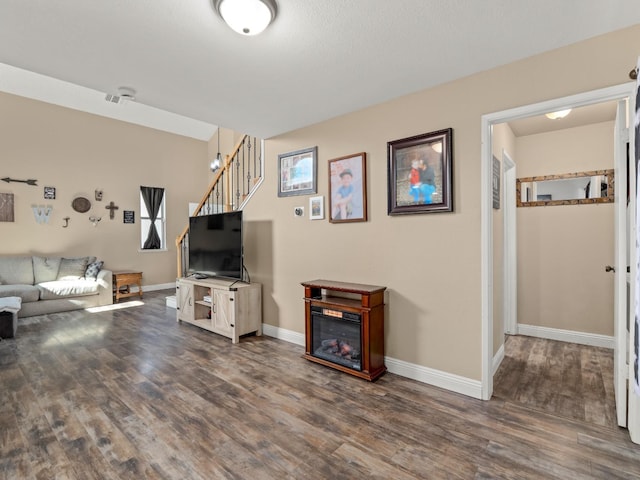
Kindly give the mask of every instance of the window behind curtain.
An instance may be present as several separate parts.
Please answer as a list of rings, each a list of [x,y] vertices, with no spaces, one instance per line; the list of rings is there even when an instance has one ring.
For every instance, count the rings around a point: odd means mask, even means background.
[[[150,216],[145,204],[142,194],[140,191],[139,201],[140,199],[140,223],[141,227],[140,244],[140,249],[147,250],[150,249],[144,249],[145,242],[149,234],[149,230],[151,223]],[[160,249],[166,249],[166,210],[165,206],[166,204],[166,188],[165,191],[155,224],[156,226],[157,232],[161,240],[161,245]]]

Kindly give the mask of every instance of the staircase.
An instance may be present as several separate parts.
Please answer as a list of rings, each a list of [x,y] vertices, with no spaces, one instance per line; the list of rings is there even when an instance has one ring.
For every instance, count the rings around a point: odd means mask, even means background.
[[[204,215],[241,210],[262,182],[264,172],[263,141],[245,134],[237,144],[230,155],[226,155],[223,163],[215,173],[214,177],[194,212],[193,216]],[[188,267],[188,224],[176,239],[177,261],[177,276],[181,277],[186,275]]]

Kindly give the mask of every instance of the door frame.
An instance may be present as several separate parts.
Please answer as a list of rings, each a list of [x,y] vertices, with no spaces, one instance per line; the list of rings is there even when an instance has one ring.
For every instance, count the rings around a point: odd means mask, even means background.
[[[489,400],[493,392],[493,372],[492,368],[493,356],[493,253],[492,196],[492,126],[522,118],[539,115],[568,108],[575,108],[593,104],[630,98],[633,99],[635,95],[635,82],[628,82],[623,84],[523,106],[483,115],[481,119],[481,269],[482,324],[481,339],[482,344],[481,387],[481,399]],[[631,291],[635,291],[635,277],[631,275]],[[624,269],[617,269],[619,274],[624,275]],[[635,206],[635,198],[631,198],[631,203]]]
[[[504,186],[503,241],[504,248],[503,259],[503,333],[513,335],[517,334],[517,235],[516,212],[516,164],[507,151],[502,149],[502,158]]]

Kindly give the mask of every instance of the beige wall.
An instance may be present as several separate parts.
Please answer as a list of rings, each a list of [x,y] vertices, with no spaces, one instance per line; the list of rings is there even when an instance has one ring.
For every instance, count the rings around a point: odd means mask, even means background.
[[[95,255],[104,260],[107,268],[116,270],[131,269],[143,271],[143,284],[161,284],[174,281],[176,274],[175,237],[188,223],[188,202],[198,200],[209,180],[207,157],[207,143],[8,94],[0,94],[0,175],[20,179],[38,179],[38,187],[0,182],[0,192],[15,193],[15,223],[0,222],[0,254],[28,254]],[[168,252],[140,253],[139,189],[141,185],[166,188]],[[36,224],[31,204],[54,206],[49,224]],[[71,209],[72,200],[81,194],[92,201],[92,211],[82,214]],[[135,210],[136,224],[123,224],[123,210]],[[44,201],[43,186],[56,187],[56,199]],[[104,208],[111,200],[119,207],[113,220],[109,220],[109,211]],[[95,228],[87,218],[94,214],[103,218]],[[95,189],[103,189],[103,202],[94,201]],[[63,218],[69,216],[69,228],[63,228]]]
[[[493,312],[493,354],[497,353],[504,342],[504,231],[504,223],[505,181],[503,173],[503,150],[512,156],[515,149],[515,137],[508,124],[498,124],[493,127],[492,142],[492,155],[499,160],[501,167],[500,187],[501,191],[500,209],[493,209]]]
[[[591,204],[547,207],[522,207],[517,209],[518,293],[518,323],[523,324],[613,336],[613,275],[604,271],[605,265],[614,263],[614,204]],[[607,122],[555,132],[516,138],[518,176],[534,176],[613,168],[614,122]]]
[[[483,114],[625,82],[638,54],[637,43],[640,26],[560,49],[269,139],[266,143],[266,180],[246,209],[245,260],[253,281],[263,282],[264,322],[300,333],[304,331],[301,281],[324,278],[388,286],[385,354],[400,360],[477,380],[481,379],[480,120]],[[113,268],[134,268],[144,270],[146,283],[166,283],[175,277],[175,253],[172,242],[168,253],[142,254],[137,252],[139,224],[132,226],[105,219],[93,230],[86,216],[74,213],[69,206],[74,195],[82,193],[91,197],[95,188],[103,188],[106,202],[113,200],[123,209],[137,210],[139,184],[168,187],[170,240],[185,226],[188,201],[197,202],[211,178],[208,168],[212,145],[10,96],[1,95],[2,121],[0,130],[3,176],[38,177],[40,185],[57,186],[59,192],[51,225],[36,225],[30,210],[31,203],[40,203],[42,190],[20,185],[4,185],[0,190],[16,192],[17,223],[0,225],[2,253],[49,252],[68,254],[98,254]],[[448,127],[454,129],[454,213],[387,216],[386,142]],[[277,198],[277,155],[311,146],[318,146],[318,195],[328,195],[327,160],[364,150],[367,154],[368,222],[343,224],[308,220],[308,196]],[[295,206],[307,206],[305,218],[295,218],[292,212]],[[61,229],[61,218],[67,214],[72,217],[70,229]]]
[[[481,375],[480,150],[480,121],[483,114],[625,82],[638,54],[637,43],[640,27],[636,26],[463,79],[269,139],[266,144],[266,181],[245,210],[248,228],[245,256],[253,280],[264,283],[264,321],[269,324],[302,333],[304,329],[301,281],[323,278],[388,286],[385,354],[397,359],[479,380]],[[448,127],[454,129],[454,213],[396,216],[387,216],[386,142]],[[304,218],[294,218],[292,211],[295,206],[308,206],[308,196],[277,198],[277,158],[278,154],[318,145],[318,194],[326,196],[328,188],[327,160],[362,151],[367,152],[369,222],[331,225],[328,221],[308,221],[308,211]]]

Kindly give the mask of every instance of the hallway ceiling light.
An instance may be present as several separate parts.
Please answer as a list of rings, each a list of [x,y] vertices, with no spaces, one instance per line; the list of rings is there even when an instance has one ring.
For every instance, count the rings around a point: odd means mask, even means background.
[[[566,109],[564,110],[558,111],[545,114],[546,117],[553,120],[560,119],[566,117],[571,111],[571,109]]]
[[[276,15],[276,5],[275,0],[213,0],[213,6],[218,13],[229,26],[231,28],[238,33],[249,36],[261,33],[274,19]]]

